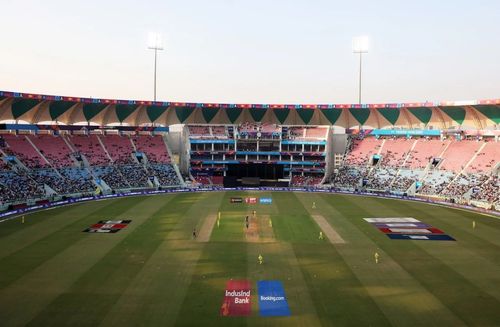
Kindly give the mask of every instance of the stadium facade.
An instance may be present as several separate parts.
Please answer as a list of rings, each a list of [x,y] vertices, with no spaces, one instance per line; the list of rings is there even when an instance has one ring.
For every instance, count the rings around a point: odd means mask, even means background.
[[[463,102],[373,104],[361,105],[324,104],[320,105],[187,103],[97,99],[0,92],[0,166],[1,209],[16,208],[90,194],[104,194],[196,186],[294,186],[392,194],[451,201],[496,210],[500,207],[499,177],[500,161],[500,99]],[[169,131],[169,125],[183,124],[180,132]]]

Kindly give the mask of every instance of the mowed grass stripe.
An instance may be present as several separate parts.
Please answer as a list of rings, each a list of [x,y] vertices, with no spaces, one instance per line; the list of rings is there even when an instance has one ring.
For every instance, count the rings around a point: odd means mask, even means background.
[[[305,281],[301,268],[291,243],[280,240],[273,242],[248,244],[247,251],[249,279],[253,282],[255,299],[253,305],[254,315],[248,318],[248,326],[261,326],[271,322],[273,326],[317,326],[321,325],[308,285]],[[289,215],[291,211],[300,216],[305,215],[304,209],[294,201],[289,202],[287,197],[283,197],[281,193],[264,194],[264,196],[273,198],[273,205],[258,205],[257,216],[273,212],[273,235],[276,227],[281,229],[282,239],[290,239],[292,235],[286,235],[287,231],[292,231],[296,237],[301,225],[303,235],[298,240],[308,240],[307,234],[314,234],[316,230],[313,224],[309,224]],[[291,313],[290,317],[261,318],[258,314],[258,295],[255,283],[260,280],[277,280],[282,281]],[[257,258],[261,253],[265,261],[263,265],[258,264]],[[290,203],[294,203],[294,207],[290,208]],[[266,225],[269,221],[261,221]]]
[[[42,210],[28,214],[25,214],[25,222],[26,223],[22,224],[22,215],[16,217],[16,218],[2,222],[0,224],[0,240],[4,239],[6,236],[11,237],[18,233],[26,230],[41,223],[45,223],[51,220],[47,216],[53,213],[53,218],[59,217],[64,219],[65,216],[63,214],[66,212],[72,211],[76,208],[80,207],[81,203],[76,205],[70,205],[46,210]]]
[[[191,239],[191,233],[193,226],[199,226],[210,215],[216,214],[224,195],[223,191],[211,194],[204,193],[198,201],[194,202],[186,213],[178,212],[174,214],[180,215],[174,228],[165,234],[161,244],[145,264],[143,268],[130,284],[102,321],[101,325],[106,326],[111,325],[115,326],[130,325],[170,326],[175,322],[191,281],[192,275],[205,244],[196,242]]]
[[[182,303],[180,312],[175,323],[176,326],[239,326],[245,323],[246,318],[242,317],[233,318],[231,317],[221,317],[219,313],[223,298],[226,282],[231,279],[247,279],[247,243],[243,242],[210,242],[204,244],[204,249],[192,276],[190,285]]]
[[[312,219],[294,193],[280,193],[276,192],[273,196],[280,213],[272,216],[273,226],[277,240],[302,243],[303,242],[317,243],[319,244],[323,242],[318,239],[320,228]]]
[[[498,233],[493,229],[487,226],[483,226],[472,229],[471,221],[475,219],[474,216],[465,219],[468,223],[463,222],[463,211],[440,207],[432,207],[436,210],[429,210],[428,206],[423,204],[399,201],[390,201],[381,199],[377,199],[377,204],[386,209],[390,210],[396,206],[401,209],[412,213],[414,217],[422,221],[440,229],[458,240],[448,245],[466,249],[473,252],[475,256],[479,256],[500,267],[500,248],[498,238]],[[488,219],[490,218],[477,214],[478,218]],[[458,250],[457,255],[461,256],[466,255]],[[435,244],[434,241],[429,244]]]
[[[318,233],[319,227],[309,216],[310,220],[315,224],[315,228],[308,231],[308,233],[314,233],[319,244],[293,244],[293,249],[307,286],[310,293],[321,323],[326,326],[334,322],[340,326],[345,325],[361,326],[372,325],[390,325],[389,321],[368,293],[361,282],[337,249],[347,247],[351,244],[338,244],[334,246],[327,240],[318,240]],[[299,193],[294,195],[297,206],[302,206],[302,212],[308,216],[313,212],[324,215],[329,212],[329,206],[323,202],[318,202],[318,197],[309,197]],[[316,202],[316,207],[322,210],[312,209],[312,201]],[[332,225],[336,230],[338,226]]]
[[[409,211],[417,212],[423,222],[429,219],[434,225],[447,233],[463,242],[469,246],[475,247],[479,249],[486,247],[496,247],[497,251],[491,253],[496,253],[500,255],[500,239],[498,236],[500,233],[499,221],[494,218],[470,212],[437,206],[432,206],[433,210],[428,210],[429,208],[417,203],[403,202],[399,205]],[[500,256],[491,259],[496,262],[500,262]],[[476,221],[476,229],[472,229],[472,221]],[[491,225],[493,219],[497,224]]]
[[[56,231],[61,229],[87,216],[93,212],[97,212],[107,206],[111,205],[111,202],[102,201],[91,204],[82,204],[71,206],[30,214],[25,216],[25,223],[21,224],[21,218],[13,220],[0,224],[0,233],[4,234],[0,236],[0,259],[18,251],[23,248],[52,234]]]
[[[475,285],[500,301],[500,251],[493,250],[496,246],[485,243],[483,238],[476,236],[483,232],[479,230],[473,230],[470,226],[469,231],[462,230],[463,227],[450,226],[449,220],[455,221],[462,213],[456,210],[450,211],[446,217],[441,211],[421,211],[422,207],[418,207],[410,206],[409,203],[402,203],[400,205],[406,207],[420,217],[427,215],[430,221],[436,221],[441,224],[437,225],[444,229],[445,233],[451,233],[458,229],[457,234],[451,234],[458,239],[449,246],[442,244],[439,246],[435,246],[435,242],[416,242],[415,244],[419,246],[430,255],[439,260],[458,273]],[[383,205],[390,205],[386,202],[379,202]],[[481,267],[481,269],[475,269],[472,267]],[[424,217],[419,219],[425,221]]]
[[[119,202],[112,200],[106,204],[97,212],[93,206],[80,207],[82,211],[87,213],[61,228],[32,243],[13,253],[1,259],[0,260],[0,267],[10,267],[0,275],[0,290],[6,287],[48,260],[63,251],[71,245],[88,236],[87,234],[82,232],[85,228],[106,217],[113,217],[125,211],[141,202],[145,198],[136,198],[125,202],[123,201]]]
[[[226,325],[221,322],[227,322],[227,318],[220,317],[219,311],[226,282],[230,279],[245,279],[245,254],[246,242],[239,242],[244,240],[243,223],[243,216],[248,206],[244,204],[230,204],[230,198],[234,196],[245,198],[248,194],[244,192],[225,192],[223,198],[218,202],[219,206],[215,211],[223,213],[220,227],[215,226],[211,236],[211,241],[205,244],[192,276],[191,283],[181,303],[181,309],[175,321],[175,326],[206,325],[212,325],[212,322],[218,321],[218,325]],[[214,241],[214,233],[216,236]]]
[[[190,206],[200,198],[200,194],[190,194],[182,197],[182,201],[177,201],[178,195],[169,195],[169,201],[162,202],[162,197],[156,197],[161,204],[144,222],[131,232],[74,283],[67,291],[60,295],[28,324],[34,326],[53,324],[51,325],[69,325],[73,326],[84,325],[95,325],[100,323],[112,306],[119,298],[124,290],[128,287],[129,283],[143,268],[144,264],[161,243],[165,233],[172,229],[182,216],[173,213],[182,213],[188,210]],[[172,201],[176,202],[175,206],[170,205]]]
[[[249,243],[247,247],[247,261],[248,277],[252,282],[254,296],[252,299],[253,315],[247,319],[247,326],[261,326],[271,322],[273,326],[321,326],[314,303],[311,298],[309,288],[305,281],[293,248],[291,243],[285,242],[273,242],[271,243]],[[278,280],[282,282],[284,286],[287,299],[291,313],[291,317],[283,317],[263,318],[259,316],[258,295],[256,285],[259,280]],[[261,266],[257,259],[259,254],[263,254],[264,262]]]
[[[230,203],[230,197],[238,197],[255,196],[245,192],[226,192],[218,209],[222,214],[220,228],[215,227],[210,242],[204,244],[202,253],[193,273],[190,285],[182,303],[180,312],[175,322],[175,326],[239,326],[246,323],[247,317],[220,317],[220,310],[227,281],[231,279],[248,279],[248,266],[247,250],[248,244],[244,239],[244,218],[250,207],[246,204]]]
[[[116,234],[94,234],[82,233],[82,226],[75,226],[73,233],[80,233],[85,236],[53,257],[49,259],[0,292],[0,303],[2,303],[2,321],[4,325],[24,325],[34,317],[58,296],[72,286],[75,281],[98,261],[129,233],[138,227],[143,221],[149,217],[149,213],[153,212],[161,205],[154,203],[152,198],[148,198],[124,211],[119,210],[109,214],[106,218],[115,220],[133,217],[133,221],[127,228]]]
[[[231,203],[230,200],[232,197],[236,197],[244,199],[246,197],[255,197],[255,194],[244,192],[226,192],[222,201],[219,205],[218,211],[215,213],[221,212],[221,218],[219,228],[216,224],[212,232],[210,239],[211,242],[216,242],[220,241],[225,242],[245,242],[246,240],[244,227],[246,222],[244,220],[246,215],[251,216],[251,210],[259,210],[258,205],[251,205],[244,203]]]
[[[220,202],[217,214],[220,210],[221,214],[220,224],[217,228],[217,223],[211,234],[210,241],[212,242],[216,242],[220,241],[225,242],[231,241],[236,242],[242,242],[245,240],[245,236],[241,227],[243,223],[244,214],[247,205],[244,203],[230,203],[231,197],[244,197],[244,193],[236,192],[226,192],[221,204]]]
[[[331,245],[293,244],[293,248],[306,283],[307,289],[311,296],[316,311],[323,326],[333,325],[338,326],[389,326],[390,322],[372,298],[363,285],[346,263],[341,255],[334,250]]]
[[[417,244],[423,241],[395,241],[388,239],[377,244],[392,258],[397,258],[398,263],[414,278],[460,319],[467,324],[480,325],[493,325],[500,321],[500,302],[492,296],[485,292],[479,287],[440,260],[432,256]],[[392,211],[396,214],[402,212],[407,212],[404,202],[398,201],[381,202],[374,198],[368,206],[372,215],[378,211]],[[460,255],[460,247],[453,242],[437,242],[430,242],[427,246],[438,247],[453,247],[457,248],[456,255]],[[350,204],[357,206],[358,211],[365,215],[369,212],[358,206],[352,197],[345,197]],[[353,220],[355,224],[360,226],[369,224],[360,220]],[[418,213],[413,210],[417,217],[425,212]],[[450,289],[449,284],[457,286]]]
[[[357,203],[367,208],[376,216],[380,213],[375,209],[369,199],[363,199],[347,196],[323,195],[316,198],[317,210],[322,210],[325,217],[336,229],[342,230],[342,234],[349,244],[336,244],[335,247],[351,271],[360,282],[376,304],[384,314],[387,320],[393,325],[403,325],[408,324],[420,326],[439,324],[459,326],[464,324],[452,312],[400,265],[397,257],[392,257],[379,246],[379,242],[387,242],[385,234],[381,239],[371,240],[371,229],[364,230],[364,225],[358,223],[365,222],[362,218],[366,216],[366,212]],[[376,250],[384,260],[379,264],[375,264],[373,256]],[[304,195],[304,201],[308,200],[308,196]],[[388,212],[382,212],[382,216]],[[379,234],[373,234],[376,238]],[[367,224],[369,228],[374,228]]]

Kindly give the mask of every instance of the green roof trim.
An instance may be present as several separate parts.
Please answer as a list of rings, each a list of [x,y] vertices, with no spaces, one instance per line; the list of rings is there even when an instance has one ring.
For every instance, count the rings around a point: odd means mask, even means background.
[[[219,108],[205,108],[205,107],[201,109],[202,111],[203,118],[204,118],[206,123],[210,123],[219,111]]]
[[[38,104],[40,103],[40,101],[35,99],[17,99],[12,103],[11,110],[14,119],[17,119],[32,109]]]
[[[358,122],[360,126],[361,125],[364,125],[368,119],[370,115],[370,110],[367,108],[359,108],[361,109],[355,108],[350,108],[349,110],[350,112]]]
[[[240,108],[227,108],[226,110],[226,114],[231,123],[233,123],[237,120],[240,115],[242,111],[242,109]]]
[[[118,103],[115,107],[115,112],[118,119],[121,123],[135,111],[138,107],[137,105],[119,104]]]
[[[307,109],[296,109],[297,112],[300,117],[304,123],[304,124],[308,125],[311,120],[315,110]]]
[[[153,106],[148,106],[146,109],[146,113],[151,123],[155,122],[167,109],[167,107],[159,106],[155,106],[151,105]]]
[[[473,107],[478,111],[496,124],[500,124],[500,106],[482,105],[477,105]]]
[[[76,104],[76,102],[64,101],[54,101],[49,104],[49,113],[52,121],[53,120],[54,121]]]
[[[444,112],[451,118],[460,125],[462,125],[465,118],[466,112],[464,108],[462,107],[450,107],[444,106],[439,108]]]
[[[83,113],[86,120],[89,121],[96,116],[108,106],[108,104],[96,103],[87,103],[83,105]]]
[[[175,109],[176,115],[180,122],[183,123],[193,113],[194,109],[195,108],[187,107],[175,107]]]
[[[267,110],[266,108],[250,108],[250,114],[256,123],[257,122],[261,122]]]
[[[382,108],[378,109],[378,111],[383,117],[393,125],[396,123],[398,119],[400,114],[400,110],[395,108]]]
[[[291,109],[285,108],[276,108],[278,109],[273,109],[273,112],[275,116],[282,125],[286,120],[289,114],[290,110]]]
[[[328,120],[331,124],[332,125],[334,125],[342,114],[342,109],[324,109],[319,111],[323,112],[322,113]]]
[[[430,108],[424,107],[417,107],[413,108],[408,108],[408,111],[424,124],[427,125],[429,122],[432,116],[432,111]]]

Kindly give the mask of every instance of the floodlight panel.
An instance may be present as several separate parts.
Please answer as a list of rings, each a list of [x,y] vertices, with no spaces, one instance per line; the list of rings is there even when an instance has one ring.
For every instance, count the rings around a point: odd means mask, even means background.
[[[161,34],[155,32],[151,32],[148,36],[148,48],[152,49],[156,49],[161,50],[163,49],[162,43]]]
[[[358,53],[364,53],[368,52],[369,48],[369,40],[368,36],[360,36],[353,38],[352,44],[353,52]]]

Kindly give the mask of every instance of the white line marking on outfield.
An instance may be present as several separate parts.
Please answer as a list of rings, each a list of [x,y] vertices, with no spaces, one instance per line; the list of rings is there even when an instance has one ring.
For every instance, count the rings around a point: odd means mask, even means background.
[[[328,222],[322,215],[311,215],[314,220],[320,227],[332,244],[344,244],[346,243],[342,237],[338,234]]]

